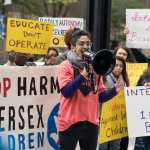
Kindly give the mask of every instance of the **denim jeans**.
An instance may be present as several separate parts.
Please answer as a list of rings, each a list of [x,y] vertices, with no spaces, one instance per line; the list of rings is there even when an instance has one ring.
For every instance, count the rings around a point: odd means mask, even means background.
[[[143,137],[137,137],[135,142],[135,146],[134,150],[145,150],[144,145]]]
[[[146,136],[148,137],[137,137],[136,139],[135,146],[134,150],[150,150],[150,136]]]
[[[73,125],[69,128],[66,130],[62,132],[59,132],[60,148],[60,150],[75,150],[78,141],[80,146],[81,150],[96,150],[97,145],[98,131],[98,126],[86,121],[81,121],[83,122],[79,122]]]
[[[150,150],[150,136],[148,136],[144,137],[143,141],[144,139],[144,144],[145,150]]]
[[[110,141],[99,145],[99,150],[119,150],[120,148],[120,143],[121,139],[117,139],[117,140]]]

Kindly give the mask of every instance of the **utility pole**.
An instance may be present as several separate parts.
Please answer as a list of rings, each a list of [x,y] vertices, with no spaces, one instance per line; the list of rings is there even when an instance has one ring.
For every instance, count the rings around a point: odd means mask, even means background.
[[[5,13],[5,8],[4,4],[5,0],[2,0],[1,11],[1,15],[4,15]]]
[[[92,48],[94,52],[98,51],[102,49],[109,49],[110,38],[111,20],[111,0],[89,0],[89,15],[87,21],[87,27],[90,32],[91,34],[92,32],[93,42],[93,46]]]

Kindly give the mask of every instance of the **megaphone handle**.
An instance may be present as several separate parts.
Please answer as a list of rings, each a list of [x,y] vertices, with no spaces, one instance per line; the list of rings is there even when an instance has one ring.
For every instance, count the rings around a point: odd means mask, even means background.
[[[89,65],[86,63],[85,62],[83,66],[85,67],[85,68],[88,73],[89,71]]]
[[[93,93],[96,93],[96,88],[95,90],[96,84],[96,78],[94,77],[94,73],[93,72],[89,74],[90,81],[91,85],[91,89],[93,90]]]

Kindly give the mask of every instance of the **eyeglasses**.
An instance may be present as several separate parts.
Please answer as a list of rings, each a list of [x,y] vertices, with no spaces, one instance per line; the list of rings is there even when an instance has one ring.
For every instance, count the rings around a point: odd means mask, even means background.
[[[82,42],[77,42],[77,46],[78,45],[82,47],[86,46],[87,47],[91,48],[92,44],[91,42],[86,42],[80,41]]]

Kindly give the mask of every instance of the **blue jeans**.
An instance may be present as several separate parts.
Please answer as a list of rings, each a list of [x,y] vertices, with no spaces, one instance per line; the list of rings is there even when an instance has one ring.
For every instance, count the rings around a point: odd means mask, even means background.
[[[143,137],[137,137],[135,142],[135,146],[134,150],[145,150],[144,144]]]
[[[136,139],[135,146],[134,150],[150,150],[150,136],[145,136],[147,137],[137,137]]]
[[[75,150],[78,141],[81,149],[82,150],[96,150],[97,145],[98,131],[98,126],[86,121],[81,121],[71,126],[71,127],[64,131],[60,132],[59,133],[60,146],[60,150]]]
[[[99,145],[99,150],[119,150],[120,148],[120,143],[121,139],[117,139],[117,140],[110,141]]]

